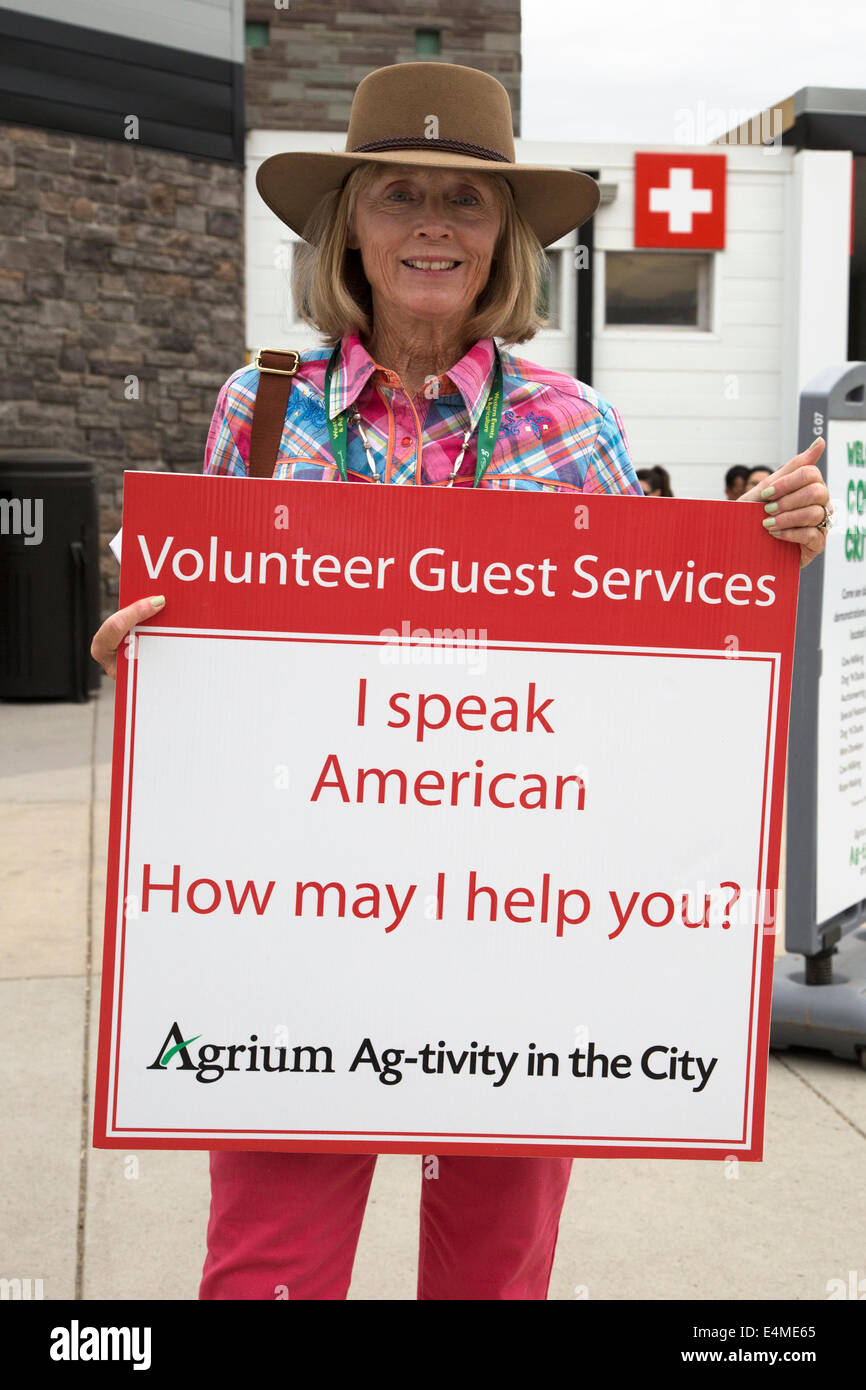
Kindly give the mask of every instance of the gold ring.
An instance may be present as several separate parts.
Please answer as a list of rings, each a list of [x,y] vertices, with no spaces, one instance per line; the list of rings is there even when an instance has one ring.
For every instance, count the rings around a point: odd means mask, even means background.
[[[818,524],[817,529],[826,532],[830,527],[832,523],[832,514],[825,505],[821,504],[824,512],[824,518],[822,522]]]

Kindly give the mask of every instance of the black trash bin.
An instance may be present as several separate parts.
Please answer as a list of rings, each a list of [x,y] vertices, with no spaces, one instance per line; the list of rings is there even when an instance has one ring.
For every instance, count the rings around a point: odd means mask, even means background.
[[[100,686],[101,671],[90,655],[90,644],[100,619],[97,485],[92,462],[61,451],[27,449],[0,449],[0,698],[54,698],[83,701]]]

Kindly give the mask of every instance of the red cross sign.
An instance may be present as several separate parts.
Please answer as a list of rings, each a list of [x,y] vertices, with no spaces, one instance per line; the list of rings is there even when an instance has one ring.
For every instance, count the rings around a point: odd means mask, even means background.
[[[635,216],[634,247],[668,247],[706,249],[723,249],[725,244],[725,207],[726,155],[635,153]]]

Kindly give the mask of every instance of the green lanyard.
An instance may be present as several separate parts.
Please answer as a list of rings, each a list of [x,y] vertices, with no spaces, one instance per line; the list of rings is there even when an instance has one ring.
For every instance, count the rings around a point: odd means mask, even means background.
[[[494,366],[492,382],[478,425],[477,459],[473,486],[478,487],[491,460],[500,429],[503,403],[503,374],[499,350],[494,342]],[[331,418],[329,407],[332,375],[339,359],[341,345],[337,345],[329,361],[325,377],[324,398],[327,421],[333,454],[341,479],[347,482],[347,424],[349,409],[343,411],[335,419]]]

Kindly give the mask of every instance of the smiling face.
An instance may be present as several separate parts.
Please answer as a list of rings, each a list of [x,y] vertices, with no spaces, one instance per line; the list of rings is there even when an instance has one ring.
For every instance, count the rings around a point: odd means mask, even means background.
[[[388,165],[357,196],[350,221],[348,245],[360,250],[364,271],[372,289],[374,317],[429,321],[432,328],[453,329],[471,316],[477,299],[487,283],[503,215],[501,202],[490,176],[456,170]]]

